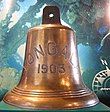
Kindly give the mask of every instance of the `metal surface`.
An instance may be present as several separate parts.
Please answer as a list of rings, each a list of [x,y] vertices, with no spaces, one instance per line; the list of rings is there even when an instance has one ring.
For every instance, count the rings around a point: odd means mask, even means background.
[[[45,16],[43,20],[43,25],[36,27],[33,28],[29,30],[27,38],[27,42],[25,58],[24,67],[21,79],[18,85],[11,91],[5,95],[4,100],[6,103],[17,106],[22,108],[41,109],[71,109],[82,108],[92,106],[98,103],[99,101],[95,94],[88,89],[84,84],[81,77],[79,67],[77,55],[77,51],[75,38],[75,34],[73,30],[67,27],[60,24],[59,18],[59,13],[57,7],[53,6],[47,6],[44,10]],[[56,21],[55,24],[51,21]],[[49,20],[50,22],[52,24],[49,24]],[[57,12],[57,16],[56,18],[56,14]]]

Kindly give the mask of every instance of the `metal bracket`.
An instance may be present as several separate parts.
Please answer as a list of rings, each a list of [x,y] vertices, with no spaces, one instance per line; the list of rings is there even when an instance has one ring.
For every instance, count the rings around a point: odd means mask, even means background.
[[[43,10],[42,24],[61,24],[60,19],[60,12],[58,7],[56,6],[46,6]]]

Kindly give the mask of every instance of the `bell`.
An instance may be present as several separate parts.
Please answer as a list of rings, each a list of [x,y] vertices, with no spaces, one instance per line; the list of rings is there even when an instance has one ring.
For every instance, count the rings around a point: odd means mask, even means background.
[[[43,17],[42,22],[43,24],[41,25],[30,29],[27,36],[27,40],[25,58],[24,67],[21,79],[18,85],[12,90],[6,94],[3,100],[7,103],[15,106],[23,108],[36,109],[74,109],[88,107],[96,105],[99,101],[96,95],[85,86],[82,80],[81,75],[79,68],[79,67],[76,44],[75,32],[70,28],[66,26],[61,25],[60,20],[60,13],[58,7],[54,6],[46,6],[43,11]]]

